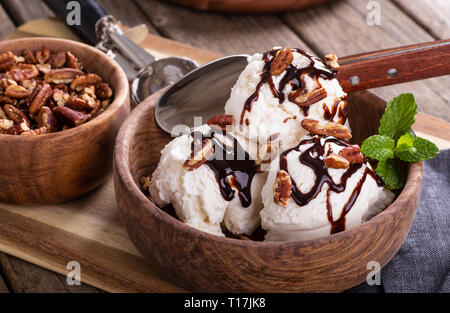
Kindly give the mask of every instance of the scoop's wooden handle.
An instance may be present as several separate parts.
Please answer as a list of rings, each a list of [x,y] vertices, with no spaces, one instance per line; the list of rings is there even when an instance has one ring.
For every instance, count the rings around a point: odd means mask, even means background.
[[[448,39],[383,50],[339,58],[339,63],[341,66],[338,72],[338,78],[345,92],[355,91],[384,86],[450,74],[450,39]]]

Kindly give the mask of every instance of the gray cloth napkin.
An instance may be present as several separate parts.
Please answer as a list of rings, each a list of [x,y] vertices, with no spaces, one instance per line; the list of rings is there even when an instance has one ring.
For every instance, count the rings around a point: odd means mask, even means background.
[[[437,158],[425,162],[421,196],[414,222],[405,242],[394,257],[381,271],[381,286],[370,286],[364,283],[349,290],[346,292],[369,293],[379,292],[394,293],[450,293],[450,150],[442,150]]]

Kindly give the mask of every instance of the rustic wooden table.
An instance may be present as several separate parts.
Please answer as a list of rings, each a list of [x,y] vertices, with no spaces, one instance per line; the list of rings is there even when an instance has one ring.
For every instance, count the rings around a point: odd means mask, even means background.
[[[248,53],[267,50],[274,46],[288,45],[305,49],[320,55],[333,52],[341,56],[396,46],[449,38],[450,34],[450,22],[447,18],[450,13],[450,1],[442,0],[380,0],[376,1],[362,0],[335,0],[329,4],[297,12],[268,15],[233,15],[199,12],[169,3],[165,0],[98,0],[107,12],[115,16],[128,26],[145,23],[152,33],[223,54]],[[0,252],[0,292],[102,292],[101,290],[85,285],[68,287],[65,277]],[[448,76],[372,90],[386,100],[403,92],[414,92],[421,111],[445,120],[450,121],[450,77]],[[52,11],[40,0],[0,0],[0,39],[14,31],[15,27],[34,19],[53,15]],[[369,4],[378,3],[381,10],[380,25],[368,25],[367,16],[371,10]]]

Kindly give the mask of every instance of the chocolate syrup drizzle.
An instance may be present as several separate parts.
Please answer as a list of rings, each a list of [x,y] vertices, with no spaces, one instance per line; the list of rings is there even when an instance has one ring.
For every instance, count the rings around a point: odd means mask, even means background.
[[[212,131],[206,134],[196,131],[190,133],[193,138],[191,145],[191,157],[194,156],[196,145],[199,145],[204,139],[208,139],[212,140],[215,153],[204,163],[214,172],[220,191],[225,200],[230,201],[234,198],[237,189],[241,203],[244,208],[250,206],[252,201],[251,192],[251,185],[253,178],[258,171],[258,167],[248,154],[235,138],[225,132],[221,133],[234,141],[232,147],[227,145],[216,137],[216,133]],[[198,139],[201,139],[199,143]]]
[[[299,151],[300,146],[308,144],[314,144],[309,148],[299,155],[299,161],[313,170],[316,178],[313,186],[310,191],[303,193],[299,190],[295,182],[291,176],[292,186],[292,199],[300,206],[306,205],[316,197],[321,191],[322,187],[326,184],[328,185],[327,195],[327,216],[331,226],[330,234],[336,233],[345,230],[345,216],[351,209],[355,203],[360,193],[367,176],[368,175],[372,176],[376,181],[378,185],[382,186],[382,181],[378,178],[374,172],[367,166],[362,177],[356,186],[348,200],[345,204],[339,218],[334,221],[332,214],[332,208],[330,202],[330,192],[340,193],[345,190],[348,179],[357,171],[362,167],[362,164],[351,164],[343,175],[339,184],[334,182],[325,165],[323,157],[327,143],[334,143],[340,146],[350,146],[348,142],[335,138],[327,137],[322,146],[320,139],[326,137],[320,136],[316,136],[310,139],[306,139],[301,141],[298,146],[283,152],[280,157],[280,170],[288,171],[287,155],[293,151]]]
[[[299,53],[306,57],[310,60],[310,64],[304,68],[299,68],[291,64],[286,68],[285,74],[279,83],[278,87],[275,86],[271,75],[270,74],[270,69],[273,61],[279,49],[274,49],[263,54],[263,59],[265,63],[261,76],[261,79],[254,92],[246,101],[241,114],[240,123],[242,125],[244,121],[244,116],[247,111],[250,112],[252,108],[253,103],[258,100],[260,88],[267,83],[274,97],[279,99],[279,103],[281,103],[286,99],[283,91],[287,84],[291,84],[293,92],[295,90],[301,89],[302,93],[307,92],[305,84],[302,76],[307,75],[316,80],[318,85],[321,85],[318,81],[319,78],[330,80],[336,78],[337,71],[331,67],[325,70],[314,67],[315,61],[320,59],[315,58],[306,52],[300,49],[292,49],[293,52]],[[309,106],[300,107],[303,111],[304,116],[308,116]]]

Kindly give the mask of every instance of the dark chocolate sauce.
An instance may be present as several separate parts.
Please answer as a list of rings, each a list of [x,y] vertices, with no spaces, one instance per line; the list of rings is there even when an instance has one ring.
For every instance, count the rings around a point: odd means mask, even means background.
[[[205,163],[214,173],[222,195],[225,200],[230,201],[234,198],[236,189],[238,193],[243,208],[250,206],[252,200],[251,195],[251,185],[253,178],[258,171],[258,167],[248,154],[234,137],[224,132],[223,135],[233,140],[233,146],[228,146],[217,138],[215,132],[213,131],[205,135],[200,132],[195,132],[191,133],[193,140],[191,144],[191,156],[194,157],[195,146],[205,139],[211,139],[214,147],[214,154]]]
[[[379,180],[373,171],[366,167],[364,174],[356,186],[347,202],[343,208],[340,216],[335,222],[332,215],[332,209],[330,201],[330,192],[340,193],[345,190],[348,179],[357,171],[362,167],[362,164],[351,164],[341,178],[341,182],[337,184],[333,180],[324,162],[324,156],[326,144],[331,142],[341,146],[350,146],[348,142],[335,138],[327,137],[321,145],[320,139],[326,137],[318,136],[312,137],[314,138],[302,140],[297,147],[288,150],[281,154],[280,159],[280,170],[288,171],[287,155],[294,150],[298,152],[301,145],[312,144],[312,146],[299,155],[299,161],[313,170],[316,178],[313,186],[310,191],[304,193],[299,190],[295,182],[291,176],[292,184],[292,199],[300,206],[306,205],[316,197],[321,191],[322,187],[326,184],[328,185],[327,196],[327,216],[331,226],[330,234],[345,230],[345,216],[351,209],[359,196],[362,186],[366,179],[367,175],[371,175],[379,185]]]
[[[262,74],[260,75],[261,79],[254,92],[245,102],[241,115],[240,124],[242,125],[244,121],[244,116],[247,111],[250,112],[252,108],[253,103],[258,100],[260,88],[265,84],[268,83],[271,91],[274,97],[279,99],[279,103],[281,103],[285,100],[285,96],[283,92],[287,84],[291,85],[293,91],[300,89],[304,92],[307,92],[304,81],[304,75],[307,75],[316,81],[319,86],[318,78],[329,79],[336,78],[337,71],[329,67],[328,70],[321,69],[314,67],[315,61],[316,60],[320,61],[320,59],[315,58],[301,49],[292,49],[292,51],[301,54],[310,60],[310,64],[304,68],[299,68],[291,64],[286,68],[285,74],[279,82],[278,88],[275,86],[271,75],[270,74],[270,69],[273,61],[279,49],[275,49],[263,54],[263,59],[265,63]],[[302,107],[304,116],[308,116],[309,110],[309,106]]]

